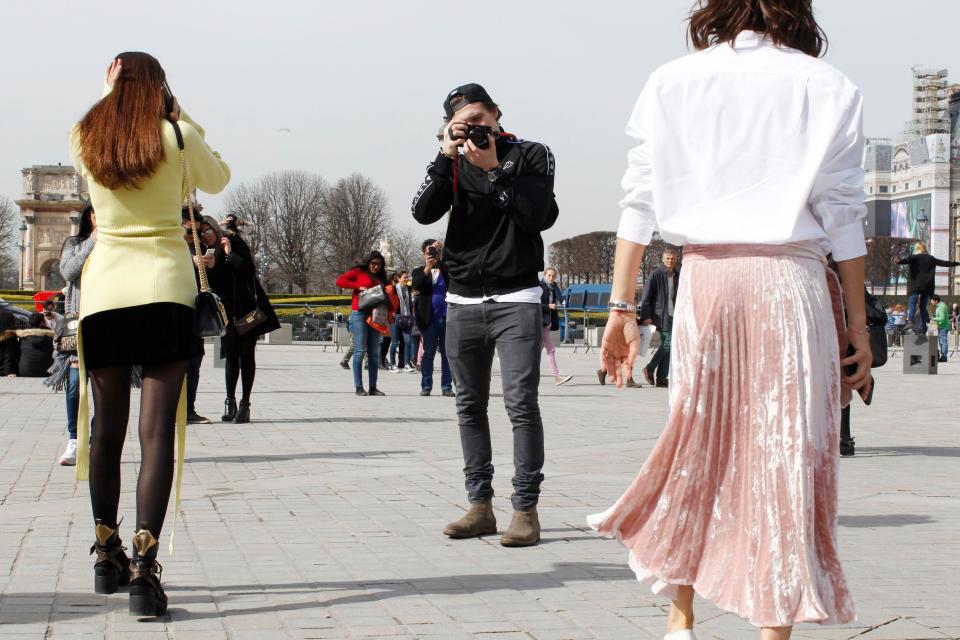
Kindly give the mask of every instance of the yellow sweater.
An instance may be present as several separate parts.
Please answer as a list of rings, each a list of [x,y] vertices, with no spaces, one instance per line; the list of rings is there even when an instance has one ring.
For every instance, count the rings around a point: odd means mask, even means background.
[[[168,121],[161,119],[161,133],[164,155],[155,172],[139,189],[129,188],[110,190],[97,183],[82,164],[78,127],[73,128],[70,139],[72,159],[75,167],[88,181],[90,196],[97,218],[97,242],[83,270],[80,318],[107,310],[163,302],[172,302],[192,307],[197,292],[189,246],[184,242],[180,211],[186,194],[182,189],[181,167],[174,128]],[[229,168],[205,142],[203,129],[181,111],[180,126],[184,138],[185,154],[191,187],[210,193],[217,193],[225,187],[230,177]]]
[[[92,203],[97,216],[97,242],[86,262],[82,274],[83,293],[80,305],[80,319],[104,311],[161,302],[173,302],[193,308],[197,291],[190,249],[184,241],[180,213],[187,194],[183,187],[179,149],[173,125],[164,119],[159,119],[164,156],[153,174],[139,189],[129,188],[110,190],[97,183],[83,165],[77,126],[70,133],[71,154],[75,168],[87,179]],[[204,141],[204,131],[181,110],[179,124],[184,140],[185,157],[191,187],[210,193],[220,192],[230,180],[230,169]],[[78,419],[77,479],[86,481],[89,471],[89,410],[86,375],[82,345],[82,336],[78,336],[80,364],[80,405]],[[185,454],[186,386],[184,381],[177,411],[176,426],[177,448],[174,517],[169,547],[171,554],[180,500],[183,462]]]

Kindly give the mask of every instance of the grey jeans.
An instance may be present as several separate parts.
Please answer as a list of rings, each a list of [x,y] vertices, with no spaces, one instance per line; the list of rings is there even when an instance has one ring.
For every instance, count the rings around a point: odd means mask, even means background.
[[[494,497],[492,482],[494,471],[488,413],[492,364],[495,350],[499,356],[505,406],[513,428],[515,474],[513,478],[514,492],[511,501],[515,511],[528,511],[537,504],[543,478],[544,450],[544,435],[538,400],[542,343],[542,320],[540,306],[536,304],[487,302],[476,305],[449,304],[446,340],[447,353],[457,392],[456,400],[464,462],[465,485],[470,503],[484,502]]]

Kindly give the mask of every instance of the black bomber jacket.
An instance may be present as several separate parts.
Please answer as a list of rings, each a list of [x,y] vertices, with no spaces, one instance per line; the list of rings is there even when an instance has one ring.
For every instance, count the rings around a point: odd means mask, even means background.
[[[454,191],[454,160],[440,153],[427,168],[427,175],[412,203],[413,217],[422,224],[432,224],[450,212],[442,259],[449,273],[448,291],[461,296],[476,297],[509,293],[539,286],[539,273],[544,267],[544,246],[540,233],[554,225],[558,215],[558,208],[553,190],[555,165],[552,153],[545,144],[501,137],[495,142],[501,173],[493,183],[487,172],[459,157]]]

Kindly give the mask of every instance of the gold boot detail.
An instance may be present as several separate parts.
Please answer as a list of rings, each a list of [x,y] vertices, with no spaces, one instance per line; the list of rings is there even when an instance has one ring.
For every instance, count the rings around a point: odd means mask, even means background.
[[[133,543],[138,556],[146,556],[151,548],[157,545],[158,542],[149,530],[142,529],[134,533]]]
[[[95,527],[95,534],[99,545],[103,547],[107,546],[116,532],[116,530],[108,527],[98,522]]]

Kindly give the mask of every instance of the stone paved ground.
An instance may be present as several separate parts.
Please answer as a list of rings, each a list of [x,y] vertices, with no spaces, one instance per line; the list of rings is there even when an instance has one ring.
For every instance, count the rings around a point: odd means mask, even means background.
[[[0,635],[1,639],[122,638],[136,639],[359,638],[622,639],[662,637],[665,605],[635,583],[619,544],[594,537],[584,524],[585,515],[605,509],[629,482],[663,426],[666,411],[664,390],[600,388],[594,377],[594,356],[561,351],[561,366],[578,377],[564,388],[541,387],[549,450],[541,508],[545,541],[531,549],[503,549],[496,538],[453,542],[440,535],[442,524],[460,513],[463,502],[460,453],[452,399],[419,396],[416,376],[384,373],[385,398],[356,398],[335,354],[310,346],[261,346],[252,425],[191,426],[176,555],[162,558],[171,606],[167,618],[143,623],[127,616],[125,595],[94,596],[88,551],[93,534],[86,487],[75,484],[72,470],[54,464],[63,443],[63,397],[46,391],[37,380],[0,380]],[[950,363],[936,377],[900,375],[898,359],[880,374],[875,407],[854,412],[857,457],[842,461],[840,536],[845,565],[861,621],[847,628],[799,626],[794,638],[881,640],[960,637],[960,441],[956,408],[960,364]],[[496,398],[493,421],[498,468],[496,509],[503,527],[509,519],[510,429]],[[756,638],[755,630],[701,601],[697,629],[700,638]],[[131,435],[124,458],[123,537],[130,537],[137,442]],[[207,415],[217,414],[222,402],[220,376],[207,359],[198,407]]]

